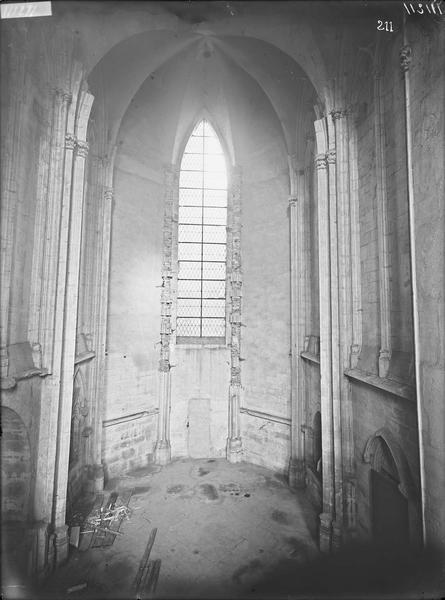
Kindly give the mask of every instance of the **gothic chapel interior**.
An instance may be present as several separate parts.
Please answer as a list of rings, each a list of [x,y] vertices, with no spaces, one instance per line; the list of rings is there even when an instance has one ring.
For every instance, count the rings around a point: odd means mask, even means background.
[[[305,506],[315,560],[335,561],[350,548],[388,548],[430,557],[425,564],[442,569],[445,550],[445,141],[445,6],[443,2],[413,3],[356,0],[324,2],[52,1],[52,15],[1,20],[1,435],[3,562],[12,551],[23,570],[3,569],[5,598],[30,581],[39,586],[55,577],[78,550],[71,544],[69,520],[73,505],[86,494],[94,499],[138,470],[162,478],[177,469],[207,465],[215,496],[202,503],[202,511],[231,510],[213,541],[228,560],[244,547],[249,568],[274,569],[271,551],[251,558],[256,525],[249,525],[242,545],[224,546],[232,521],[247,503],[253,508],[263,491],[226,495],[217,472],[272,481],[291,507]],[[158,526],[159,586],[168,579],[169,558],[161,543],[168,526]],[[276,528],[285,527],[285,510],[269,485],[267,510],[274,511]],[[124,523],[113,545],[130,544],[132,520]],[[194,560],[206,579],[203,559],[191,545],[180,560]],[[155,484],[145,497],[156,526]],[[182,497],[183,522],[192,517],[187,508],[198,495]],[[299,533],[288,526],[288,538],[298,542]],[[231,581],[246,581],[247,567]],[[288,573],[289,593],[299,595]],[[140,551],[129,569],[138,570]]]

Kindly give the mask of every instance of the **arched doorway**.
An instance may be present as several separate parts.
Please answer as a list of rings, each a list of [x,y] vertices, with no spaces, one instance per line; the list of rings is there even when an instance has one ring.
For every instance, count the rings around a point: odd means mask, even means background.
[[[387,443],[379,436],[376,440],[373,463],[370,473],[371,505],[371,517],[373,540],[377,546],[381,547],[388,551],[394,550],[405,549],[409,546],[409,524],[408,499],[400,492],[400,476],[395,462]]]

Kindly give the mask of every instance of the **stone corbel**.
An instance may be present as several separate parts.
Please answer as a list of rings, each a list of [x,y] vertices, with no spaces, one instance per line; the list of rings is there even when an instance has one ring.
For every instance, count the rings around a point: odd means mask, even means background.
[[[399,54],[400,60],[400,65],[403,73],[409,70],[411,64],[412,58],[412,50],[410,46],[408,45],[404,45],[400,50]]]
[[[81,157],[85,159],[88,155],[89,146],[88,142],[84,141],[78,140],[76,144],[76,153],[78,157]]]
[[[38,343],[31,344],[24,342],[7,347],[1,348],[1,389],[12,389],[16,387],[18,381],[30,378],[36,376],[45,377],[48,373],[47,369],[42,368],[41,347]]]
[[[322,154],[318,154],[315,158],[315,166],[317,170],[326,170],[327,166],[327,155],[323,153]]]

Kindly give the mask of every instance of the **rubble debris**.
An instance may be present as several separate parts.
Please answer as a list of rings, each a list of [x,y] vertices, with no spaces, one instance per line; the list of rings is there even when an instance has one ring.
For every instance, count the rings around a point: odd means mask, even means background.
[[[124,535],[119,530],[122,521],[130,519],[132,512],[128,505],[132,495],[132,490],[126,490],[122,493],[122,497],[115,491],[111,492],[105,504],[103,494],[98,494],[93,507],[87,517],[83,517],[80,513],[75,513],[71,519],[71,523],[73,535],[73,543],[79,550],[84,551],[91,547],[99,547],[112,545],[117,536]],[[80,531],[78,537],[75,529],[76,525]],[[78,539],[76,544],[76,535]]]

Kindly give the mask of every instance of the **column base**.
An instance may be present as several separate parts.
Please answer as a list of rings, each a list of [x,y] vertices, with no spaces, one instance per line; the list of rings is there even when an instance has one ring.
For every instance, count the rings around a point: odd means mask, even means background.
[[[94,464],[93,467],[93,492],[102,492],[104,488],[104,468],[102,464]]]
[[[328,513],[321,513],[319,516],[319,548],[321,552],[326,553],[330,553],[332,544],[332,516]]]
[[[335,521],[332,524],[332,528],[331,551],[339,550],[341,548],[343,540],[343,528],[341,524]]]
[[[157,442],[154,452],[154,462],[159,465],[164,466],[171,462],[171,447],[169,441],[162,440],[162,441]]]
[[[234,463],[240,463],[243,459],[243,453],[242,442],[241,438],[228,438],[227,440],[226,453],[226,457],[229,462]]]
[[[288,475],[289,486],[293,489],[301,489],[306,487],[306,475],[304,463],[302,459],[291,458],[289,462]]]
[[[55,533],[54,545],[55,547],[55,566],[57,567],[64,563],[68,558],[69,547],[68,532],[68,525],[64,524],[56,528]]]

